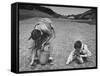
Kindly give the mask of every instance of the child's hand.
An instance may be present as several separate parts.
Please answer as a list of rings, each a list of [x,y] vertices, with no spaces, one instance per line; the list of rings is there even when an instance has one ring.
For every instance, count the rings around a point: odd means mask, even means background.
[[[74,52],[74,56],[76,56],[80,57],[80,53],[78,52]]]
[[[79,55],[82,57],[87,57],[87,55]]]

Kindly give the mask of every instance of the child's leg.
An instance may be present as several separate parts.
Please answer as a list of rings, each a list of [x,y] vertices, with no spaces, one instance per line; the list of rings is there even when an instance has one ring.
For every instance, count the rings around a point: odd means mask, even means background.
[[[52,56],[51,55],[51,51],[53,51],[53,48],[49,42],[48,47],[48,51],[50,55],[49,54],[49,58],[48,63],[53,64],[53,60],[54,60]]]
[[[81,57],[77,57],[78,63],[82,64],[83,62],[84,64],[83,58]]]
[[[31,55],[31,60],[30,65],[33,65],[34,63],[34,61],[36,53],[36,49],[35,48],[33,52],[33,49]]]
[[[34,46],[32,45],[31,58],[30,66],[31,65],[35,64],[34,63],[34,60],[36,55],[37,43],[36,39],[35,42],[34,40],[35,44]]]
[[[86,62],[88,62],[88,58],[87,57],[83,57],[83,61]]]

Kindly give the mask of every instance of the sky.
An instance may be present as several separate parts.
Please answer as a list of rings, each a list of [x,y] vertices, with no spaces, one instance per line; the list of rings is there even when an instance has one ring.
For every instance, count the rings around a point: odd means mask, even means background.
[[[50,8],[53,10],[53,11],[59,13],[57,14],[65,15],[69,15],[76,14],[74,15],[82,13],[89,10],[88,8],[79,8],[67,7],[61,7],[49,6],[44,6]]]

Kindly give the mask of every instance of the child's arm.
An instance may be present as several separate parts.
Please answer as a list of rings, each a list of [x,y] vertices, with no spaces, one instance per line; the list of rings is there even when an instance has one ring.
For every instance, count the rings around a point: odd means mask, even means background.
[[[73,60],[74,50],[70,53],[70,54],[67,60],[66,64],[68,64]]]
[[[42,47],[44,47],[45,44],[49,42],[50,38],[51,37],[47,37],[47,39],[42,43]]]
[[[50,41],[48,42],[52,42],[56,37],[56,33],[55,30],[54,25],[51,24],[51,32]]]
[[[84,45],[84,50],[82,51],[85,51],[85,55],[79,55],[82,57],[88,57],[92,55],[90,51],[88,49],[87,45]]]

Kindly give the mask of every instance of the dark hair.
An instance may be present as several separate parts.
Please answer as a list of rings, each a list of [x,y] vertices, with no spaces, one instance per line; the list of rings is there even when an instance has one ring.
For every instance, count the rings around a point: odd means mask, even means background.
[[[82,45],[82,42],[78,40],[78,42],[77,40],[74,44],[74,48],[77,49],[81,49]]]
[[[33,40],[36,40],[40,38],[41,37],[41,33],[40,30],[34,29],[31,33],[31,35],[29,39],[29,41],[32,37]]]

